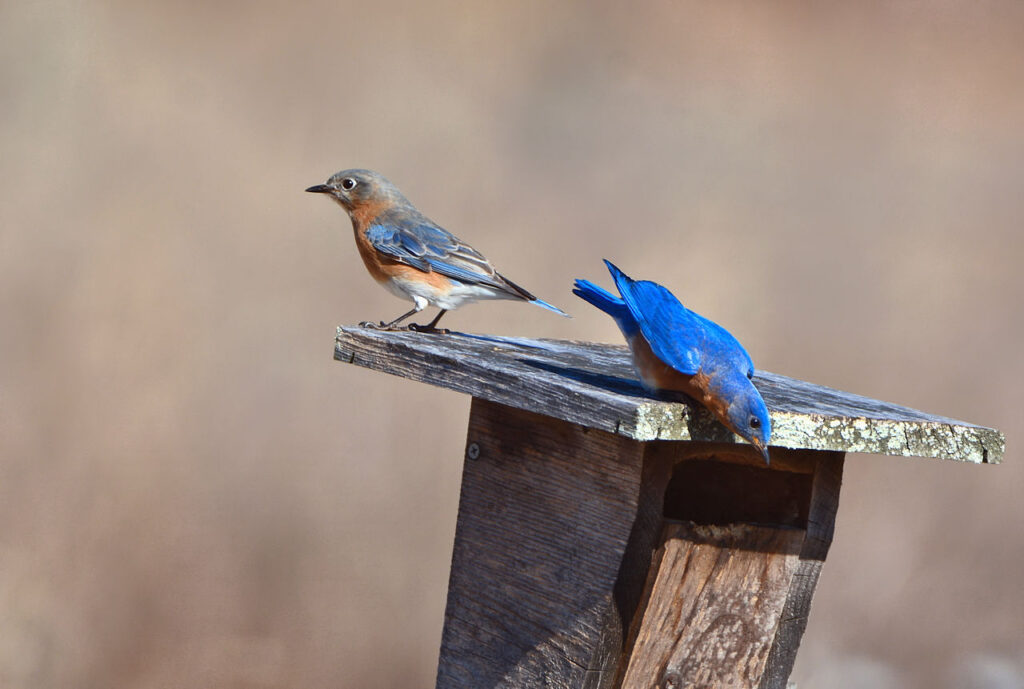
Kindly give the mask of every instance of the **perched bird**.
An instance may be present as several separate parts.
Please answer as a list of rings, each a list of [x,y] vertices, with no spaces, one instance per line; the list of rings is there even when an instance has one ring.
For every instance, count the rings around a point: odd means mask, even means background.
[[[606,259],[606,264],[620,293],[621,298],[586,280],[576,280],[573,293],[614,318],[630,346],[634,363],[644,385],[652,391],[665,390],[680,391],[702,404],[724,425],[759,449],[766,462],[770,461],[767,447],[771,432],[769,412],[760,394],[752,382],[754,367],[749,355],[736,339],[722,327],[688,309],[665,287],[651,281],[634,281]]]
[[[371,276],[395,295],[413,302],[415,308],[387,323],[362,325],[393,330],[402,321],[431,304],[441,310],[428,325],[409,325],[410,330],[436,331],[436,325],[445,312],[477,300],[500,299],[527,301],[567,317],[563,311],[539,299],[523,288],[501,275],[483,255],[423,215],[392,183],[376,172],[360,169],[351,169],[335,173],[326,183],[306,188],[307,192],[327,194],[347,211],[351,219],[358,251]]]

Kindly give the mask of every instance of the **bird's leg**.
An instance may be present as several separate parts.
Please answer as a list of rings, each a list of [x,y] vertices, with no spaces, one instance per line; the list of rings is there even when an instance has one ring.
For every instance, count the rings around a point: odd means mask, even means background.
[[[409,330],[420,332],[447,334],[451,331],[447,329],[437,329],[435,326],[441,318],[446,312],[446,310],[442,308],[432,321],[426,325],[412,324],[408,326]]]
[[[397,330],[396,325],[403,320],[413,315],[422,309],[418,306],[388,323],[381,322],[377,324],[367,321],[360,323],[360,326],[373,329],[384,330]]]

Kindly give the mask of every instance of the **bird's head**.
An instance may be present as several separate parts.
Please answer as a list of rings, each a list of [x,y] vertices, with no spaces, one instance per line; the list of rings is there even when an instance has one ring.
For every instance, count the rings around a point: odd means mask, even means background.
[[[401,203],[408,204],[407,200],[392,183],[378,173],[363,169],[350,169],[335,173],[325,183],[306,188],[306,192],[326,194],[350,212],[370,206]]]
[[[733,431],[755,446],[761,452],[764,457],[766,464],[770,462],[768,451],[768,445],[771,434],[771,423],[768,410],[760,394],[750,380],[745,377],[728,408],[728,419]]]

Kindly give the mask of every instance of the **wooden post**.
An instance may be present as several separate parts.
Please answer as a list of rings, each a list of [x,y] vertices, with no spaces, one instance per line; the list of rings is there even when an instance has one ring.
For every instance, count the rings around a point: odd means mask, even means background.
[[[773,416],[772,465],[766,468],[758,452],[736,440],[700,409],[683,402],[650,399],[636,383],[623,347],[455,334],[444,336],[341,328],[335,358],[473,394],[460,503],[437,681],[437,688],[629,688],[750,687],[783,689],[792,668],[817,579],[831,542],[845,451],[870,451],[991,463],[1001,460],[1004,442],[1000,432],[762,372],[756,379]]]
[[[629,439],[474,398],[472,408],[437,687],[603,687],[616,670],[624,627],[615,606],[614,593],[640,503],[645,457],[645,446]]]

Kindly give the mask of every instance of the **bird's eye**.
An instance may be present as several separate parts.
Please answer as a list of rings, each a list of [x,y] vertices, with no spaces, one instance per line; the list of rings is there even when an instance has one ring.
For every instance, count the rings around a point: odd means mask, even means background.
[[[760,428],[761,424],[760,420],[756,416],[752,416],[749,421],[750,426],[755,429]]]
[[[342,180],[341,184],[341,188],[347,191],[354,189],[357,185],[357,181],[352,178],[346,178]]]

